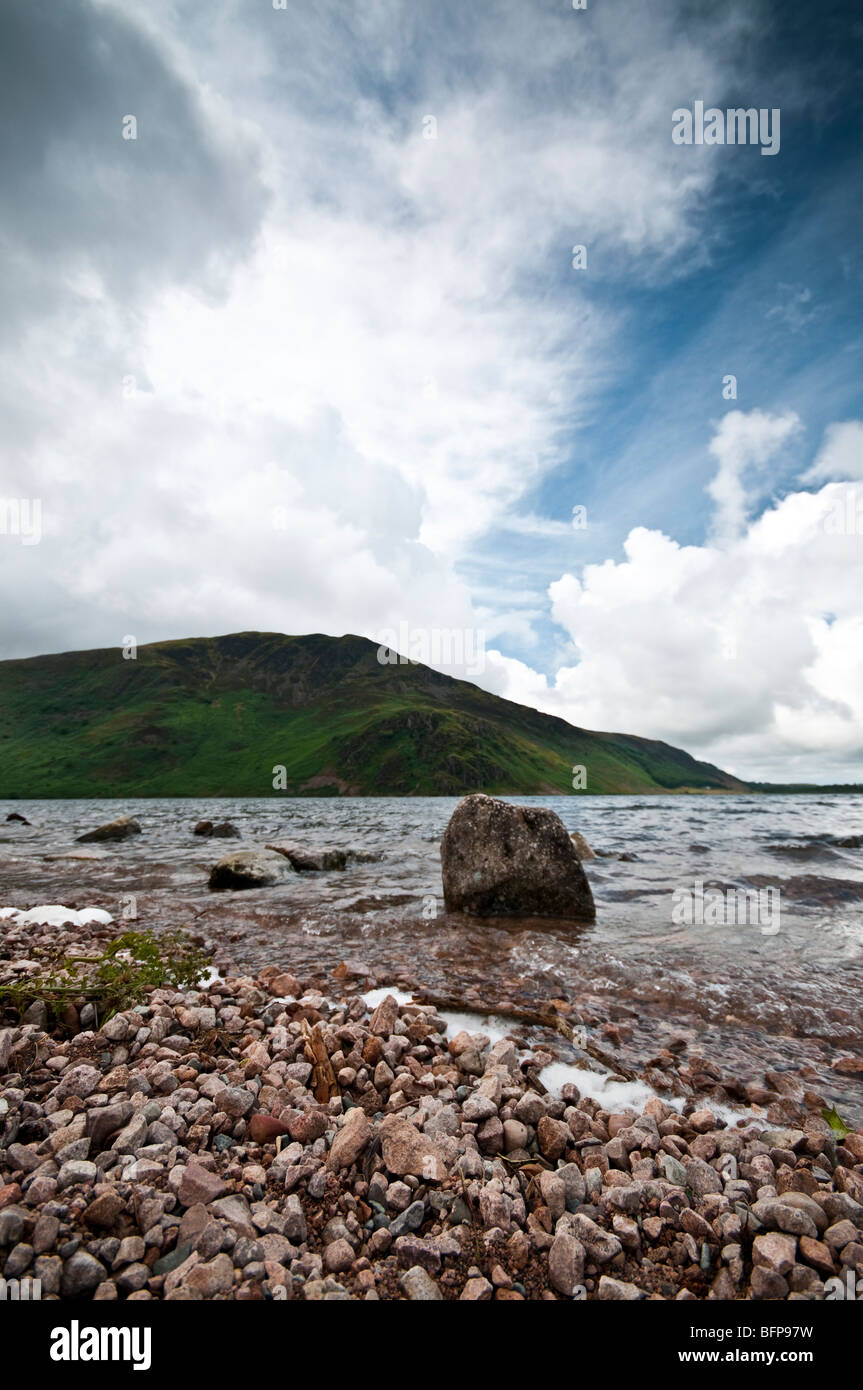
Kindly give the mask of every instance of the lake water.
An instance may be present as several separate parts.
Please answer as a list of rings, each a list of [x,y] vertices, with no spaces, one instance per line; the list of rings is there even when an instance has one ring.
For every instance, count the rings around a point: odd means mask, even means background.
[[[0,905],[32,906],[41,903],[106,906],[117,917],[135,910],[138,925],[189,925],[215,943],[219,961],[244,970],[276,963],[323,984],[347,961],[347,977],[394,984],[490,1009],[503,1004],[547,1008],[552,998],[566,1003],[626,1065],[642,1069],[669,1040],[701,1053],[742,1079],[756,1079],[766,1067],[808,1069],[827,1098],[854,1113],[863,1113],[863,1028],[863,795],[512,798],[521,804],[548,805],[604,855],[585,864],[597,906],[596,924],[578,926],[542,921],[483,922],[444,913],[438,845],[457,798],[67,801],[0,804]],[[286,885],[239,894],[213,895],[206,886],[210,866],[226,852],[282,839],[356,850],[381,856],[339,872],[295,876]],[[76,836],[122,813],[136,816],[144,834],[121,844],[78,847]],[[229,820],[241,831],[242,841],[211,841],[191,835],[198,819]],[[716,912],[730,888],[761,892],[762,917],[754,921],[733,906]],[[4,823],[12,809],[30,818],[32,827]],[[712,907],[700,921],[697,884]]]

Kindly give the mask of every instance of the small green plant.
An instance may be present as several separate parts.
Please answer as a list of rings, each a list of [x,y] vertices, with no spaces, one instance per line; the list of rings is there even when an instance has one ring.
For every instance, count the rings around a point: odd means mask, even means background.
[[[44,970],[19,980],[0,977],[0,1008],[13,1007],[19,1014],[33,1001],[42,1001],[52,1016],[60,1017],[70,1004],[93,1003],[98,1021],[104,1021],[114,1013],[139,1003],[151,988],[166,986],[182,989],[193,987],[210,964],[209,957],[181,931],[157,934],[149,930],[127,932],[108,942],[100,954],[71,956],[61,952],[44,952]]]
[[[840,1142],[846,1138],[851,1131],[839,1114],[835,1107],[831,1108],[823,1108],[822,1115],[829,1125],[834,1136]]]

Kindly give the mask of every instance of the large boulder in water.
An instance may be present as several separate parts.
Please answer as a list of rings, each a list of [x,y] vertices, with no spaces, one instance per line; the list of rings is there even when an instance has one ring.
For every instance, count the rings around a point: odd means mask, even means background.
[[[292,864],[285,856],[266,849],[238,851],[223,858],[211,870],[208,887],[214,891],[238,891],[271,886],[294,876]]]
[[[440,844],[446,910],[481,916],[549,917],[582,921],[596,918],[593,897],[574,844],[559,817],[551,809],[515,806],[479,793],[465,798],[452,816]]]
[[[103,841],[120,841],[142,833],[140,825],[134,818],[126,816],[118,818],[76,838],[79,843]]]

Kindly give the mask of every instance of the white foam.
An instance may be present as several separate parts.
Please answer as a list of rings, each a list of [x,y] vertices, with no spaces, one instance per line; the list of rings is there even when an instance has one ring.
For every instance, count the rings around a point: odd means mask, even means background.
[[[629,1109],[635,1110],[640,1114],[646,1104],[657,1095],[656,1091],[645,1082],[613,1080],[612,1073],[583,1069],[568,1063],[554,1062],[540,1071],[539,1078],[551,1094],[559,1098],[563,1085],[569,1083],[577,1087],[582,1096],[595,1100],[607,1111],[618,1112]]]
[[[109,924],[115,920],[106,910],[93,907],[88,907],[77,911],[56,904],[38,906],[28,910],[9,908],[0,909],[0,917],[13,920],[16,925],[45,925],[49,926],[101,924]]]
[[[518,1021],[494,1014],[485,1015],[477,1013],[439,1010],[439,1016],[447,1022],[449,1036],[452,1037],[463,1031],[472,1034],[480,1033],[488,1037],[492,1045],[512,1034],[514,1028],[518,1028]]]
[[[384,987],[361,995],[370,1011],[374,1009],[387,997],[392,996],[400,1006],[413,1003],[413,995],[392,987]]]

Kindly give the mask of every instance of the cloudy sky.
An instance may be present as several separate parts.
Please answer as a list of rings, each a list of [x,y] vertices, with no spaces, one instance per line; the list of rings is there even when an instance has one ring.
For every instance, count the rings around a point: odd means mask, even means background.
[[[396,0],[126,0],[5,0],[0,11],[0,316],[2,657],[243,630],[381,634],[389,629],[483,631],[488,653],[478,684],[583,725],[663,738],[751,779],[863,780],[863,279],[860,66],[863,26],[857,4],[606,0]],[[672,113],[695,104],[781,111],[781,147],[675,144]],[[42,509],[39,543],[16,527],[8,501]]]

